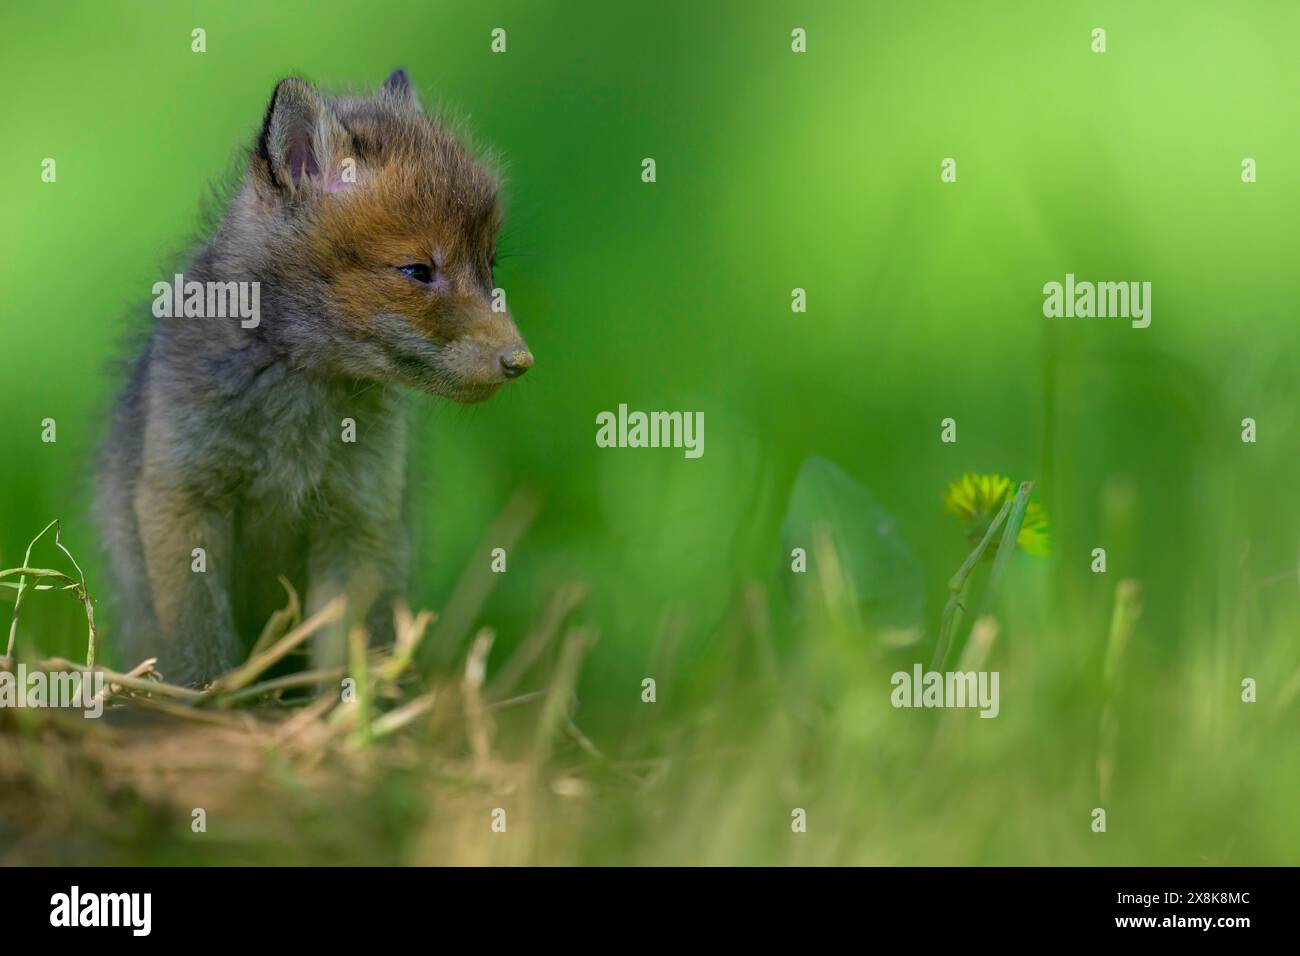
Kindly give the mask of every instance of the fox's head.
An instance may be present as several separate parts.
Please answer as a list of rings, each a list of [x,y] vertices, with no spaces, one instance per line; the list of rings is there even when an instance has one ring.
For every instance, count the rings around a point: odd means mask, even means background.
[[[289,314],[312,317],[310,323],[294,322],[292,345],[305,359],[338,374],[401,384],[463,402],[481,401],[532,366],[533,358],[494,287],[496,241],[501,222],[497,180],[444,125],[423,113],[404,70],[396,70],[373,97],[328,98],[300,79],[283,79],[274,89],[250,164],[234,230],[260,248],[240,250],[239,257],[263,278],[263,297],[278,297]]]

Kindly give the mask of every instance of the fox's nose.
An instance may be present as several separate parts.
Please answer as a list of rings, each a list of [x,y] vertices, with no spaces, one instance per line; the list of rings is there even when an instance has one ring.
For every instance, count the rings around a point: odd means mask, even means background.
[[[516,378],[521,376],[533,366],[534,360],[530,351],[523,347],[516,347],[506,348],[500,355],[500,361],[504,375],[509,378]]]

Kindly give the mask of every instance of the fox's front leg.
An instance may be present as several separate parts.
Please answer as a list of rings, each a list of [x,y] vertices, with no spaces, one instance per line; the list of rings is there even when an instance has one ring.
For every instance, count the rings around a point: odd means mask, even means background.
[[[343,619],[321,630],[313,640],[312,666],[321,669],[341,667],[347,662],[347,627],[354,621],[365,626],[372,643],[389,643],[393,636],[393,603],[405,591],[408,555],[408,545],[403,510],[405,476],[406,417],[402,398],[379,390],[368,396],[369,404],[348,404],[344,413],[364,424],[364,446],[340,445],[319,497],[324,504],[311,522],[306,614],[314,614],[339,595],[348,598],[348,611]],[[356,618],[363,604],[368,606],[368,614],[360,621]]]
[[[161,646],[157,650],[159,670],[173,683],[200,685],[211,681],[240,662],[242,654],[234,626],[228,586],[233,534],[230,518],[146,467],[136,495],[135,508],[152,598],[161,636]]]
[[[314,529],[308,565],[309,585],[305,613],[309,618],[336,597],[343,596],[348,600],[348,611],[342,618],[320,629],[313,638],[312,667],[318,669],[330,669],[345,666],[348,660],[347,628],[353,622],[365,625],[370,642],[381,644],[391,641],[393,636],[393,603],[402,594],[407,550],[403,530],[395,523],[385,523],[382,528],[369,527],[364,530],[332,521]],[[362,604],[369,606],[366,616],[358,622],[356,615]]]

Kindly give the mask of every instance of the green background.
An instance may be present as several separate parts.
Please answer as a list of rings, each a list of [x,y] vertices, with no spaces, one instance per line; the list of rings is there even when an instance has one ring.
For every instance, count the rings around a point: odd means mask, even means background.
[[[89,476],[116,380],[109,366],[154,282],[183,267],[204,194],[252,139],[275,81],[296,72],[327,89],[374,89],[394,66],[407,67],[426,104],[441,103],[506,160],[507,220],[497,274],[538,366],[486,405],[468,409],[422,398],[428,532],[411,602],[440,608],[512,490],[535,488],[544,507],[483,609],[504,654],[566,579],[593,585],[584,616],[601,631],[580,685],[593,736],[620,739],[660,633],[680,633],[677,673],[695,692],[663,706],[683,722],[717,698],[718,681],[744,665],[725,637],[739,588],[757,581],[781,618],[780,524],[799,464],[811,453],[829,458],[873,492],[920,566],[926,587],[922,659],[928,659],[948,578],[968,551],[959,526],[941,510],[945,484],[967,470],[1034,479],[1054,532],[1050,558],[1016,557],[1005,646],[1035,649],[1059,683],[1043,680],[1019,715],[1004,686],[1002,741],[970,786],[1031,763],[1030,738],[1055,755],[1093,691],[1116,579],[1139,578],[1145,605],[1132,650],[1130,763],[1151,765],[1173,745],[1223,787],[1154,843],[1170,862],[1202,859],[1197,837],[1232,808],[1282,813],[1284,781],[1296,783],[1297,453],[1299,438],[1296,224],[1300,219],[1300,65],[1293,50],[1300,14],[1294,4],[1106,3],[361,3],[110,2],[4,9],[0,69],[4,88],[0,255],[0,567],[16,566],[30,537],[57,516],[94,589],[105,568],[88,515]],[[705,454],[596,448],[595,415],[619,405],[705,412]],[[1044,319],[1041,287],[1070,271],[1081,280],[1152,282],[1152,326],[1142,331],[1118,319]],[[78,607],[47,596],[28,605],[26,630],[45,652],[79,653]],[[1263,827],[1215,844],[1241,863],[1294,854],[1300,823],[1292,809],[1270,841]],[[1243,676],[1257,677],[1275,720],[1224,730]],[[984,799],[1043,799],[1079,781],[1061,765]],[[780,627],[782,654],[805,654],[818,635]],[[1148,792],[1138,806],[1157,831],[1170,795]],[[1108,548],[1108,574],[1089,572],[1092,548]],[[492,28],[508,30],[508,53],[489,51]],[[807,29],[808,53],[791,53],[790,30]],[[957,419],[958,443],[939,442],[944,417]],[[942,158],[957,159],[957,183],[940,183]],[[807,289],[808,312],[791,314],[792,288]],[[190,52],[191,28],[207,30],[207,53]],[[57,159],[58,183],[40,181],[42,158]],[[966,859],[1001,859],[973,837]],[[1258,183],[1241,182],[1242,158],[1258,161]],[[1092,28],[1107,29],[1108,52],[1090,51]],[[1258,443],[1239,440],[1244,417],[1258,421]],[[45,417],[57,419],[58,443],[40,442]],[[640,181],[642,158],[657,160],[657,183]]]

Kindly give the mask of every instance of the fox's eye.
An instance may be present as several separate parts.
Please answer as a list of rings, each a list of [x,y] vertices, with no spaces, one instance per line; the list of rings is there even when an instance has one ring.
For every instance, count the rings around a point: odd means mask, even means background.
[[[432,281],[432,273],[430,269],[427,265],[420,263],[416,263],[397,267],[398,271],[410,278],[420,283],[427,284]]]

